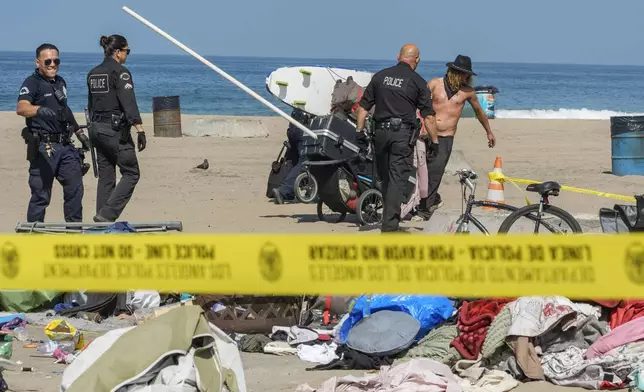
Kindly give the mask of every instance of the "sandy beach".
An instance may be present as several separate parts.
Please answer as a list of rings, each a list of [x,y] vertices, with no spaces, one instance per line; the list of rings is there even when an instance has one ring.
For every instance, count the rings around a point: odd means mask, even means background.
[[[265,197],[267,177],[271,163],[275,158],[286,135],[287,122],[280,117],[235,119],[238,126],[257,127],[267,130],[267,136],[247,138],[197,137],[167,138],[154,137],[152,116],[146,113],[144,120],[148,138],[148,149],[138,154],[142,175],[133,197],[120,220],[139,221],[182,221],[185,232],[197,233],[300,232],[358,232],[356,217],[349,217],[346,222],[337,224],[318,222],[314,205],[293,204],[275,205]],[[495,120],[491,123],[497,138],[497,148],[488,149],[483,129],[474,119],[462,119],[453,149],[462,151],[468,164],[483,177],[479,183],[478,198],[485,198],[487,190],[487,172],[491,171],[496,157],[503,157],[503,172],[508,176],[538,180],[556,180],[560,184],[627,195],[643,192],[644,177],[635,176],[619,177],[611,174],[610,129],[608,121],[551,120]],[[13,233],[16,223],[25,220],[29,193],[25,145],[19,134],[25,121],[12,112],[0,112],[0,174],[3,179],[2,206],[0,210],[0,231]],[[249,391],[294,391],[297,385],[305,382],[315,387],[328,378],[348,372],[308,372],[304,370],[307,365],[296,358],[267,358],[262,355],[242,354]],[[9,374],[7,378],[13,390],[55,391],[64,366],[51,364],[49,359],[32,359],[21,347],[15,357],[42,369],[36,373]],[[611,206],[622,201],[589,195],[564,192],[552,202],[577,216],[596,217],[599,208]],[[460,187],[453,177],[446,175],[440,190],[445,204],[440,213],[457,218],[461,207]],[[95,211],[96,181],[90,171],[85,177],[84,217],[89,223]],[[55,183],[52,201],[47,213],[46,221],[62,221],[62,188]],[[525,202],[523,193],[510,184],[505,185],[505,201],[518,206]],[[574,390],[541,383],[521,385],[516,391],[544,390],[553,391]],[[205,159],[211,163],[208,170],[193,169]],[[203,117],[183,115],[185,125]],[[276,378],[269,375],[286,372],[289,376]],[[534,202],[539,201],[533,193],[529,198]],[[78,122],[85,123],[79,113]]]
[[[344,223],[335,224],[318,221],[314,205],[293,204],[275,205],[265,197],[267,178],[271,163],[275,158],[286,135],[287,121],[279,117],[249,117],[236,119],[235,127],[260,127],[269,136],[245,138],[198,137],[162,138],[153,136],[152,116],[148,114],[143,117],[148,137],[148,149],[138,154],[142,175],[133,197],[120,219],[132,221],[154,221],[181,220],[186,232],[354,232],[358,229],[355,217],[350,215]],[[503,173],[509,177],[557,181],[561,184],[630,196],[644,189],[644,177],[611,175],[610,126],[608,121],[590,120],[493,120],[492,124],[498,143],[494,149],[488,148],[483,129],[475,119],[462,119],[453,149],[462,151],[468,164],[482,176],[477,193],[480,198],[485,198],[488,184],[486,173],[492,170],[496,156],[503,157]],[[25,121],[12,112],[0,112],[0,172],[4,182],[3,187],[0,230],[11,233],[19,221],[25,221],[29,196],[28,177],[24,143],[19,134]],[[596,217],[600,207],[612,207],[618,200],[577,193],[564,192],[551,202],[574,214]],[[461,207],[460,187],[454,177],[446,174],[440,189],[445,204],[440,213],[457,217]],[[84,177],[84,218],[90,222],[95,211],[96,181],[90,172]],[[51,204],[47,211],[46,221],[62,221],[62,188],[55,183]],[[524,194],[511,184],[505,183],[505,202],[516,205],[525,204]],[[183,115],[184,128],[202,116]],[[205,159],[211,163],[208,170],[192,169]],[[539,202],[535,194],[529,194],[531,202]],[[77,114],[79,123],[84,123],[82,116]]]

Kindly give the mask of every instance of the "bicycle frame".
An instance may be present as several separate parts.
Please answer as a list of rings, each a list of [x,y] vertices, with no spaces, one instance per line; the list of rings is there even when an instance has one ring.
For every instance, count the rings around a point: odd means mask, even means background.
[[[475,200],[476,183],[472,182],[470,178],[465,178],[461,177],[460,180],[463,196],[463,200],[467,201],[464,207],[462,203],[462,213],[458,220],[460,223],[456,229],[456,233],[464,233],[469,232],[467,224],[471,221],[483,234],[490,236],[490,234],[486,227],[471,213],[474,206],[481,207],[490,207],[506,211],[513,212],[519,210],[519,208],[511,205],[496,202]],[[541,224],[553,233],[557,230],[550,224],[541,220],[541,216],[543,212],[543,206],[549,204],[549,200],[547,196],[541,196],[539,208],[536,217],[533,213],[525,216],[535,222],[535,233],[537,233]],[[465,188],[469,188],[471,192],[467,199],[465,196]]]
[[[472,214],[472,209],[474,206],[481,207],[491,207],[512,212],[513,212],[519,209],[511,205],[488,201],[475,200],[475,196],[476,184],[471,182],[470,178],[467,178],[461,182],[463,197],[465,201],[465,187],[469,188],[471,192],[467,199],[467,202],[464,208],[462,204],[462,213],[459,218],[460,222],[456,230],[456,233],[461,233],[468,232],[468,225],[470,221],[485,235],[489,236],[490,234],[486,227]]]

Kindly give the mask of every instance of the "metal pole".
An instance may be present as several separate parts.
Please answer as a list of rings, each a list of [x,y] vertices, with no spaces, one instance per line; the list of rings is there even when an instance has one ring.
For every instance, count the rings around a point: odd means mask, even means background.
[[[240,82],[235,79],[195,52],[180,42],[127,7],[123,5],[122,9],[129,14],[176,45],[231,82],[268,107],[309,135],[315,139],[317,139],[317,135],[305,126],[291,117]]]

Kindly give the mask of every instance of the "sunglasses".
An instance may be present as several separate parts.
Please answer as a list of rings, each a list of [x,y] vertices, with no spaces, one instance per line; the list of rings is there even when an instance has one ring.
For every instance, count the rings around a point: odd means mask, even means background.
[[[125,51],[127,55],[129,55],[131,51],[131,49],[130,48],[126,49],[120,49],[118,50]]]
[[[46,59],[44,62],[45,66],[49,66],[53,63],[52,62],[56,65],[59,65],[60,63],[60,59],[58,58],[54,58],[56,59]]]

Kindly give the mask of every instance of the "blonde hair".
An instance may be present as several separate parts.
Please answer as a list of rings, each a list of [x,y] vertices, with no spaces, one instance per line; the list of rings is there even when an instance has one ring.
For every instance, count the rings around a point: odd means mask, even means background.
[[[471,82],[471,76],[469,76],[465,82],[462,81],[461,76],[463,73],[455,70],[450,67],[447,71],[447,80],[449,85],[453,91],[457,91],[464,85],[469,85]]]

